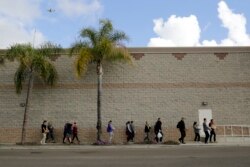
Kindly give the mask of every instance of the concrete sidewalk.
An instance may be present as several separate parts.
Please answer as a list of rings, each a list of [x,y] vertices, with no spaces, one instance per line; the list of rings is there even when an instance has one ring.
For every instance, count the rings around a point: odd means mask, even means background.
[[[70,149],[74,150],[81,149],[140,149],[155,148],[159,148],[178,147],[230,147],[234,146],[246,147],[250,147],[250,143],[211,143],[207,144],[201,143],[187,142],[189,143],[176,145],[160,144],[130,144],[110,145],[87,145],[79,144],[81,145],[73,144],[69,145],[65,144],[60,144],[54,143],[42,145],[26,145],[6,144],[0,144],[0,149],[6,149],[10,150],[15,149],[32,149],[37,150],[42,149],[55,150],[59,149],[64,150]]]

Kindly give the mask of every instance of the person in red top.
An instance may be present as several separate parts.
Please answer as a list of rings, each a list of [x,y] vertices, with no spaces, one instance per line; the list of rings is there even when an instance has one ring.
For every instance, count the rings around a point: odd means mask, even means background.
[[[72,127],[73,137],[71,142],[71,144],[72,142],[73,144],[75,137],[78,142],[79,145],[80,143],[80,142],[78,138],[78,128],[76,123],[75,121]]]

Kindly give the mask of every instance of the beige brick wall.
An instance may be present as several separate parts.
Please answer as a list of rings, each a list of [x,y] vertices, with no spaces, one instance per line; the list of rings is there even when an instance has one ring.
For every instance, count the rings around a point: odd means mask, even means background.
[[[104,64],[102,107],[103,129],[103,138],[107,139],[106,129],[105,126],[111,118],[116,129],[115,136],[115,143],[123,143],[126,139],[124,130],[126,121],[130,120],[134,120],[136,128],[136,141],[142,141],[144,136],[143,132],[144,124],[146,120],[153,126],[158,117],[161,117],[163,123],[165,140],[176,140],[179,134],[175,126],[182,116],[186,117],[186,125],[189,129],[187,135],[188,140],[193,139],[192,122],[198,120],[198,110],[202,108],[212,109],[213,117],[217,123],[222,125],[235,124],[241,124],[250,125],[250,51],[246,52],[232,52],[235,50],[220,50],[228,53],[222,60],[212,52],[205,50],[197,52],[187,52],[179,59],[170,52],[151,52],[145,48],[145,53],[138,60],[134,60],[134,65],[120,64]],[[79,138],[84,143],[91,143],[95,141],[96,133],[95,127],[96,123],[96,83],[97,79],[94,65],[90,65],[89,70],[84,78],[79,80],[74,76],[73,61],[64,54],[54,62],[58,71],[60,79],[55,87],[52,88],[44,86],[39,80],[36,79],[30,102],[31,104],[28,116],[27,142],[39,142],[41,137],[40,130],[40,125],[44,119],[52,121],[56,129],[56,138],[59,143],[62,139],[62,130],[66,121],[77,121],[80,129]],[[7,62],[4,66],[0,66],[0,133],[6,135],[1,135],[0,139],[0,143],[11,143],[20,142],[21,130],[24,108],[19,105],[25,101],[26,88],[21,95],[16,95],[13,83],[13,77],[17,66],[16,63],[11,63]],[[202,101],[208,102],[207,106],[201,106]],[[222,133],[220,129],[218,133]],[[236,132],[240,130],[235,129]]]

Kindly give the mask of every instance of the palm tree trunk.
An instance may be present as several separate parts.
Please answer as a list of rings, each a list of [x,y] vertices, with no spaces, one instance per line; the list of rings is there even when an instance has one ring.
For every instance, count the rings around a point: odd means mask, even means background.
[[[33,84],[33,75],[31,70],[28,83],[27,95],[26,96],[25,108],[23,121],[22,132],[21,144],[24,144],[25,142],[26,134],[27,118],[29,106],[29,98],[32,90]]]
[[[96,125],[97,131],[97,141],[101,141],[102,126],[101,113],[101,103],[102,87],[102,74],[103,74],[102,70],[102,66],[101,62],[98,62],[97,64],[97,68],[98,82],[97,97],[97,127]]]

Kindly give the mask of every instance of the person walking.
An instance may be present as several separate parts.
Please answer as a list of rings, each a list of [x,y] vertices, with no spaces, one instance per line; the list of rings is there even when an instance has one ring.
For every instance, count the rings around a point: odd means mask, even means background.
[[[64,126],[63,133],[63,143],[65,143],[66,135],[66,131],[68,122],[66,122]]]
[[[210,128],[208,127],[206,118],[204,118],[203,127],[203,128],[205,135],[205,144],[209,143],[208,142],[209,136],[209,132]]]
[[[145,135],[144,142],[147,141],[149,142],[150,140],[149,135],[149,131],[150,133],[151,128],[146,120],[144,131]]]
[[[112,124],[112,120],[111,120],[108,122],[107,131],[109,134],[109,144],[112,144],[112,140],[114,135],[114,131],[115,129]]]
[[[130,124],[130,121],[126,122],[126,132],[127,138],[127,142],[130,142],[132,138],[131,135],[132,137],[132,132]]]
[[[40,142],[42,144],[46,144],[46,138],[48,130],[47,129],[47,124],[46,126],[47,121],[45,119],[41,125],[41,131],[43,136]]]
[[[163,137],[162,128],[162,123],[159,117],[157,121],[155,124],[154,129],[155,135],[155,139],[157,143],[160,142],[162,142]]]
[[[216,128],[216,124],[215,124],[213,119],[212,118],[209,124],[210,130],[211,128],[210,135],[210,142],[212,142],[212,137],[215,143],[216,141],[216,133],[215,132]]]
[[[48,127],[47,139],[45,140],[49,141],[49,140],[53,143],[55,143],[54,134],[54,128],[51,122],[48,122],[48,126],[47,129]]]
[[[135,129],[134,122],[132,121],[130,122],[131,132],[131,138],[132,142],[134,142],[135,132],[136,134]]]
[[[181,136],[179,139],[179,142],[183,144],[185,144],[184,139],[186,135],[186,131],[184,119],[186,118],[182,117],[180,121],[178,122],[177,127],[179,129]]]
[[[66,139],[67,139],[70,145],[72,141],[72,124],[68,122],[66,124],[66,129],[65,130],[66,134],[66,138],[64,140],[64,144]]]
[[[199,126],[196,121],[193,123],[193,127],[195,135],[194,141],[196,142],[200,142],[200,130]]]
[[[72,133],[73,135],[71,143],[75,143],[74,142],[75,137],[78,143],[79,145],[80,143],[80,141],[78,137],[78,128],[76,122],[74,122],[72,128]]]

